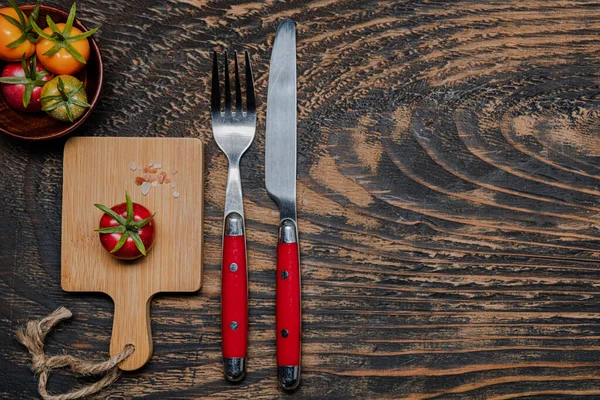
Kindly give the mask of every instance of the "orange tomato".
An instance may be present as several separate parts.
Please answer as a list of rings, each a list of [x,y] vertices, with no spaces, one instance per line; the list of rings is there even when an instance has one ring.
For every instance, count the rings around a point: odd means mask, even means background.
[[[40,36],[40,40],[35,47],[36,54],[38,59],[47,70],[57,75],[72,75],[78,72],[85,67],[85,64],[75,59],[66,49],[62,49],[52,55],[43,55],[57,43]],[[89,60],[90,52],[90,47],[88,39],[83,39],[68,43],[79,52],[86,61]],[[84,32],[72,26],[71,32],[71,36],[79,35]],[[50,36],[54,33],[49,26],[42,31]],[[56,24],[60,32],[63,32],[65,26],[64,22]]]
[[[31,57],[35,51],[35,45],[28,40],[26,40],[20,45],[15,48],[10,48],[6,46],[15,41],[21,37],[23,33],[21,29],[10,22],[7,19],[0,15],[0,59],[9,62],[20,61],[23,55],[27,58]],[[8,7],[9,8],[0,8],[0,14],[5,14],[19,21],[18,13],[12,8]],[[27,23],[28,17],[24,16]]]

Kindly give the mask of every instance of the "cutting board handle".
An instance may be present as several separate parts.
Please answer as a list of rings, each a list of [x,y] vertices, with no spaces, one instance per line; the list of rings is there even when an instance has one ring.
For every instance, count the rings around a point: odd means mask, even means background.
[[[134,353],[119,365],[120,369],[127,371],[132,371],[140,368],[147,363],[151,356],[153,351],[150,318],[150,298],[146,298],[124,294],[124,296],[113,298],[115,305],[113,328],[110,346],[110,354],[113,356],[123,350],[124,346],[132,343],[135,347]]]

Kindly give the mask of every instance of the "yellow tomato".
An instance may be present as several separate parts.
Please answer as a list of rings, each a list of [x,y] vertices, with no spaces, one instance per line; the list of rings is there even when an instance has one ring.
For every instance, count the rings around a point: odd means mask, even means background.
[[[6,46],[15,41],[21,37],[23,33],[20,27],[16,26],[7,20],[4,16],[0,15],[0,59],[10,62],[20,61],[23,55],[27,58],[31,57],[35,51],[35,45],[28,40],[26,40],[21,44],[15,48],[10,48]],[[19,21],[19,17],[16,11],[12,8],[0,8],[0,14],[5,14]],[[27,16],[24,16],[26,23],[27,21]]]
[[[85,64],[77,60],[64,48],[52,55],[43,55],[48,51],[54,47],[56,43],[40,36],[40,40],[37,44],[35,49],[38,59],[46,69],[54,74],[61,75],[72,75],[78,72],[85,67]],[[89,40],[85,38],[69,43],[86,61],[89,60],[90,52]],[[70,36],[75,36],[84,32],[74,27],[72,27]],[[49,26],[42,31],[50,36],[54,33]],[[63,32],[65,26],[64,22],[56,24],[60,32]]]

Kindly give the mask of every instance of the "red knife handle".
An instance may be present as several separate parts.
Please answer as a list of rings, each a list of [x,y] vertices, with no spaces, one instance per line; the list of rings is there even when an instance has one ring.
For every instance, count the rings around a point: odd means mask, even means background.
[[[277,253],[276,300],[276,340],[278,379],[281,387],[287,390],[292,390],[296,388],[300,381],[301,349],[301,289],[299,251],[297,228],[295,221],[286,219],[281,222],[279,233],[279,239]]]
[[[221,274],[222,283],[221,294],[222,352],[226,379],[233,382],[241,381],[245,375],[245,360],[247,356],[248,318],[248,295],[247,262],[244,223],[243,216],[233,211],[225,219],[223,242],[222,269]]]

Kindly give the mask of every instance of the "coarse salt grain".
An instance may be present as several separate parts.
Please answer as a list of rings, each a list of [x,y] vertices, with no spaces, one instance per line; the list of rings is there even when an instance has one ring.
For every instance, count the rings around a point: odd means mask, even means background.
[[[156,187],[158,184],[158,182],[157,181],[153,181],[152,184],[152,186]]]
[[[150,160],[152,161],[150,161],[148,166],[151,167],[153,166],[154,162],[155,161]]]
[[[148,182],[143,182],[141,186],[141,189],[142,193],[144,196],[147,195],[150,190],[151,186]]]
[[[142,165],[138,165],[137,170],[139,171],[143,171],[144,167]]]
[[[180,197],[180,193],[177,191],[173,191],[172,195],[173,195],[174,198],[178,198]]]
[[[162,164],[159,162],[155,162],[157,163],[154,163],[153,167],[157,169],[158,169],[162,168]]]
[[[176,182],[172,182],[171,185],[172,188],[174,188],[178,185],[177,184]]]
[[[177,172],[177,170],[178,169],[174,168],[173,167],[172,174],[176,174]]]
[[[131,162],[130,164],[130,168],[133,172],[134,171],[138,168],[137,167],[135,162]]]

